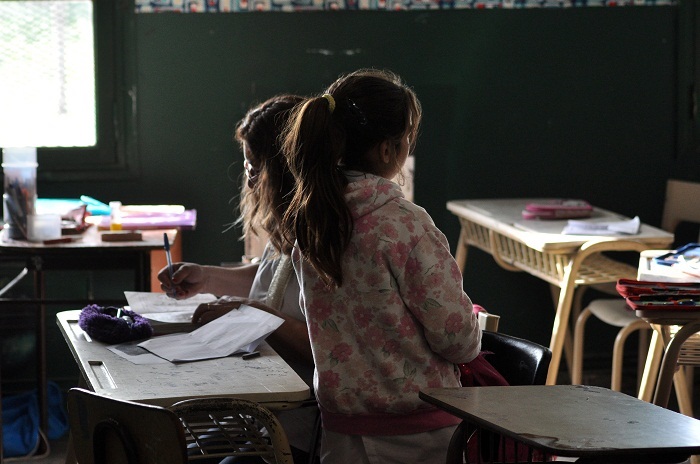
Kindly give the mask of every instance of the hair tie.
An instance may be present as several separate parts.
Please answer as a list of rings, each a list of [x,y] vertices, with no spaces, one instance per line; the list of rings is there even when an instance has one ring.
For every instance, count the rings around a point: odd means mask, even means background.
[[[329,109],[330,113],[332,114],[335,108],[336,104],[334,99],[332,95],[331,95],[327,93],[322,95],[322,98],[324,98],[328,101]]]

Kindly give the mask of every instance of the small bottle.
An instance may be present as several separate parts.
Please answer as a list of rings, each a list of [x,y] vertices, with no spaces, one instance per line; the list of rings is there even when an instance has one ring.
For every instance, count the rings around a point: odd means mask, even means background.
[[[109,201],[110,213],[110,231],[122,231],[122,222],[121,209],[122,203],[119,201]]]

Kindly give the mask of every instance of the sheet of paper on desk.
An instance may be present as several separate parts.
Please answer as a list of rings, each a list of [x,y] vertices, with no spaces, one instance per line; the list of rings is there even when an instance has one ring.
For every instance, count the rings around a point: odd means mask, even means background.
[[[184,362],[224,357],[241,352],[253,352],[263,340],[283,323],[283,319],[261,310],[243,304],[238,310],[234,310],[207,324],[189,333],[160,336],[141,342],[138,346],[142,347],[154,354],[172,362]]]
[[[124,291],[124,294],[131,310],[150,319],[157,320],[164,322],[184,322],[188,313],[190,318],[195,309],[201,304],[206,303],[210,303],[218,299],[212,294],[199,294],[187,299],[178,300],[168,297],[165,293]]]
[[[631,220],[615,221],[598,221],[576,220],[569,220],[561,233],[568,235],[616,235],[620,234],[629,235],[633,235],[638,234],[641,226],[640,218],[637,216]]]

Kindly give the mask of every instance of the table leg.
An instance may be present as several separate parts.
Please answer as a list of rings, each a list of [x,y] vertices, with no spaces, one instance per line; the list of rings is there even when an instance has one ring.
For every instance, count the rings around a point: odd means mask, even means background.
[[[563,282],[560,292],[555,316],[550,344],[552,355],[546,385],[556,385],[562,353],[563,352],[569,330],[569,319],[575,286],[573,277],[572,279],[570,268],[566,273],[566,277]]]
[[[468,244],[466,238],[466,234],[464,230],[465,229],[461,229],[459,238],[458,243],[456,249],[455,259],[457,263],[461,273],[464,274],[466,262],[468,251]]]
[[[653,398],[653,391],[657,380],[660,364],[663,354],[663,345],[659,331],[662,329],[658,326],[652,325],[653,330],[645,364],[640,384],[640,389],[638,395],[638,399],[648,402],[651,402]]]
[[[46,355],[46,306],[43,302],[45,299],[45,284],[41,261],[37,258],[35,261],[34,278],[35,294],[39,300],[37,309],[36,326],[36,339],[38,397],[40,416],[40,429],[46,433],[48,430],[48,381]]]
[[[671,387],[676,368],[677,362],[681,347],[688,338],[700,330],[700,321],[694,321],[683,326],[670,341],[667,346],[662,360],[660,373],[655,392],[653,404],[663,407],[667,407],[670,396]]]

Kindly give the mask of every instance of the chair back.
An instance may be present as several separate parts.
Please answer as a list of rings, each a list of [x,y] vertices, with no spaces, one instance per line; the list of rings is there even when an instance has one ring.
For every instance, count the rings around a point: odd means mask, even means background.
[[[667,231],[675,233],[679,225],[683,222],[687,222],[700,224],[700,205],[697,200],[700,198],[700,183],[696,183],[671,179],[667,183],[666,194],[662,222],[662,228]],[[693,241],[700,240],[700,237],[695,237]]]
[[[80,464],[183,464],[187,462],[184,433],[177,415],[170,411],[160,407],[113,399],[79,388],[72,388],[68,393],[67,401],[72,442],[77,460]]]
[[[188,452],[192,460],[216,457],[235,456],[245,462],[252,458],[256,462],[255,456],[267,463],[284,464],[293,464],[293,459],[286,433],[274,414],[259,404],[248,400],[232,398],[195,398],[176,403],[169,408],[180,420],[184,429]]]
[[[545,385],[552,354],[550,349],[531,341],[505,334],[487,331],[482,331],[482,351],[492,352],[485,357],[511,385]]]

